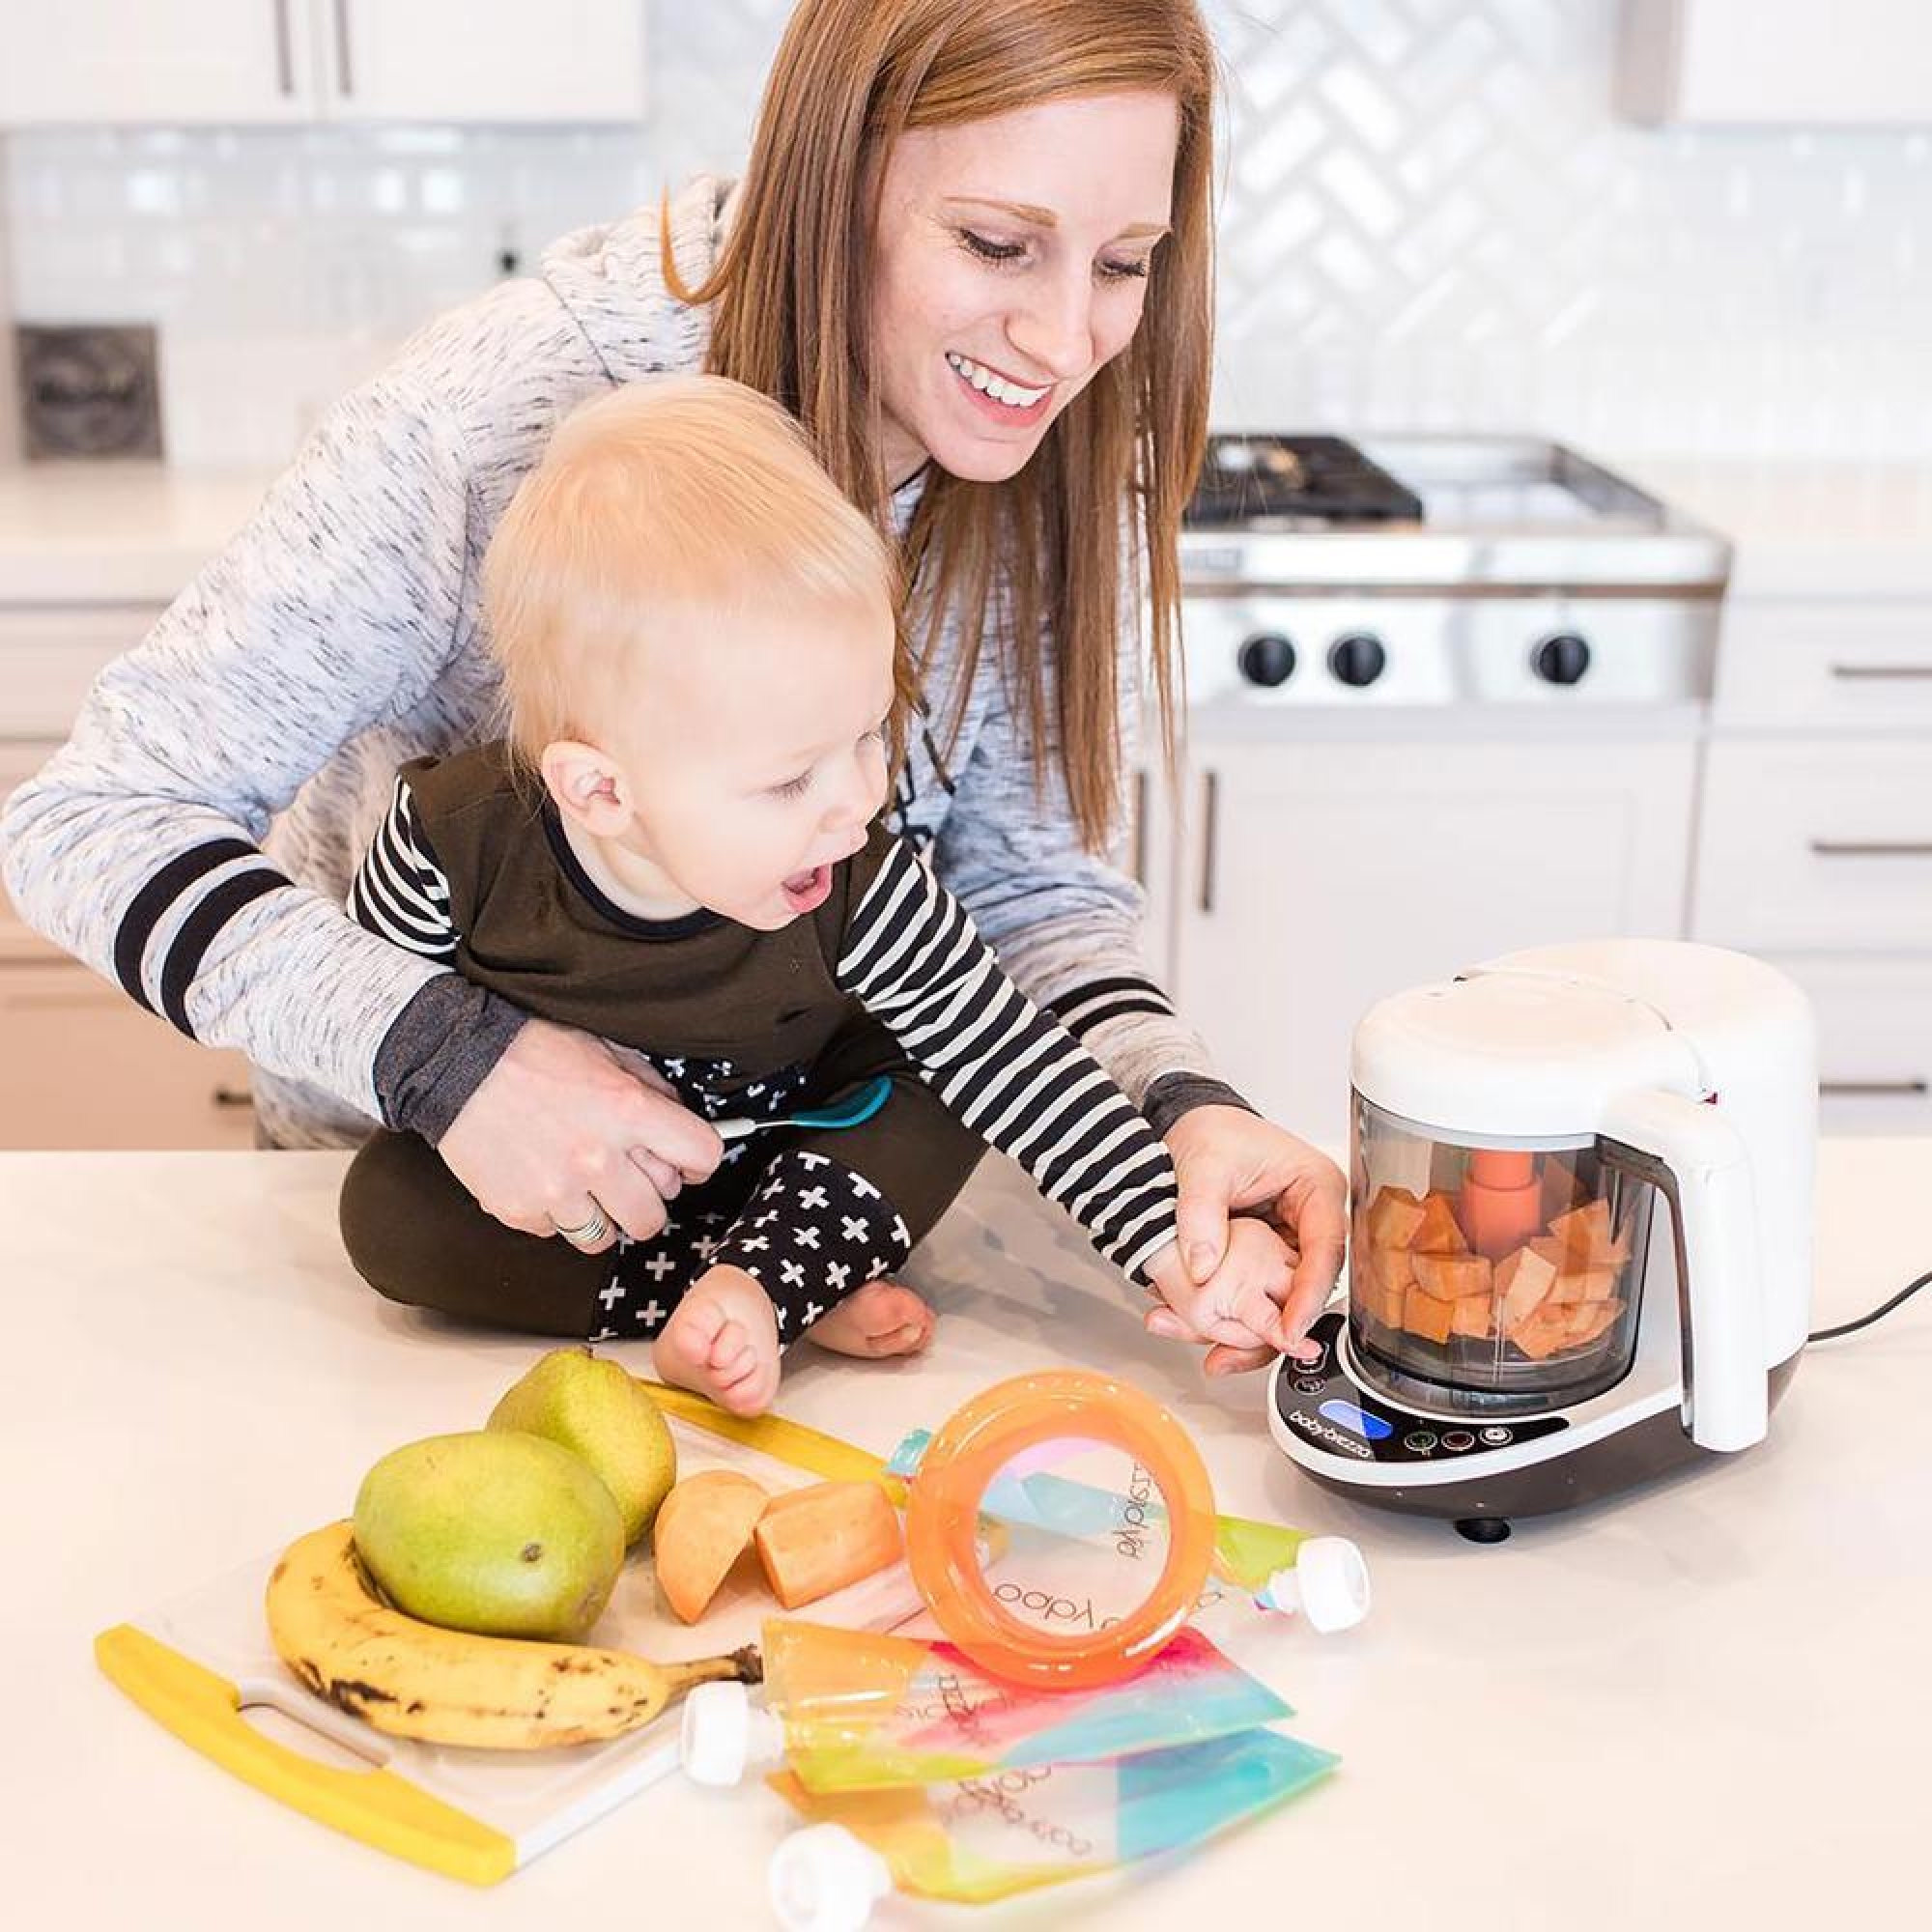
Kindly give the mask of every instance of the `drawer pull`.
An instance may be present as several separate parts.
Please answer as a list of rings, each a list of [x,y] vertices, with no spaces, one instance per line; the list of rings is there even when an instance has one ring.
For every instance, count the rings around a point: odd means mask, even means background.
[[[213,1089],[213,1099],[215,1106],[223,1108],[252,1108],[252,1094],[247,1088],[236,1088],[221,1084]]]
[[[1925,1097],[1932,1089],[1932,1084],[1923,1078],[1890,1081],[1840,1081],[1825,1080],[1820,1082],[1820,1095],[1833,1097]]]
[[[1932,680],[1932,665],[1875,665],[1834,664],[1830,668],[1833,678],[1848,681]]]
[[[1811,853],[1822,858],[1856,857],[1899,857],[1919,858],[1932,857],[1932,841],[1843,841],[1814,838],[1809,841]]]

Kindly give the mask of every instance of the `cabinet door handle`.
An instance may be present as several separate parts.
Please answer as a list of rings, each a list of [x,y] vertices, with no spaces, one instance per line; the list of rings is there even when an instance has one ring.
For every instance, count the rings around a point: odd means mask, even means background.
[[[291,0],[274,0],[274,21],[277,85],[278,91],[284,98],[293,97],[295,86],[289,8]]]
[[[1147,868],[1148,851],[1147,815],[1149,789],[1147,773],[1143,767],[1135,772],[1135,821],[1132,850],[1132,872],[1136,883],[1145,890],[1148,880]]]
[[[1814,838],[1809,841],[1811,853],[1822,858],[1858,857],[1897,857],[1919,858],[1932,857],[1932,841],[1845,841]]]
[[[349,0],[333,0],[333,15],[338,92],[344,99],[351,98],[354,92],[349,12]]]
[[[213,1091],[213,1105],[220,1108],[247,1108],[252,1106],[252,1093],[246,1088],[236,1088],[219,1083]]]
[[[1210,770],[1205,774],[1204,794],[1204,828],[1198,908],[1205,915],[1213,913],[1218,807],[1218,779],[1216,773]]]
[[[1922,1097],[1932,1091],[1932,1084],[1925,1078],[1910,1078],[1894,1081],[1820,1081],[1820,1095],[1831,1097]]]
[[[1932,680],[1932,664],[1917,665],[1869,665],[1833,663],[1831,667],[1831,676],[1842,681]]]

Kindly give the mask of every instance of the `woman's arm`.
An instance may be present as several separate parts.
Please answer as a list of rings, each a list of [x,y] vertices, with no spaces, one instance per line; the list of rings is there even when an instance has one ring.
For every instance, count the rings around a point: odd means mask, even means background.
[[[1213,1076],[1208,1048],[1176,1011],[1146,964],[1141,943],[1145,894],[1112,863],[1083,848],[1059,763],[1058,734],[1049,729],[1050,775],[1037,785],[1027,724],[1012,710],[991,659],[982,659],[980,676],[990,700],[935,844],[935,871],[969,913],[1013,980],[1096,1057],[1160,1133],[1194,1105],[1246,1105],[1235,1091]],[[1130,762],[1139,744],[1139,638],[1124,622],[1119,668],[1122,756]]]
[[[468,458],[453,426],[401,378],[373,382],[338,405],[247,526],[178,599],[141,646],[108,667],[90,693],[69,744],[9,800],[0,827],[7,888],[27,920],[193,1037],[244,1050],[260,1066],[316,1083],[366,1116],[382,1116],[372,1071],[384,1035],[415,995],[444,969],[355,928],[335,902],[292,882],[257,849],[271,818],[321,767],[359,734],[407,713],[441,672],[454,643],[467,562]]]

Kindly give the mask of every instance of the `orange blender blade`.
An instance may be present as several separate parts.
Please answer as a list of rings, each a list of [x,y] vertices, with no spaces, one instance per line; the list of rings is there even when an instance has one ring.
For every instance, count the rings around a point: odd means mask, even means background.
[[[1481,1149],[1471,1151],[1461,1190],[1459,1221],[1474,1251],[1492,1260],[1501,1258],[1535,1236],[1542,1226],[1541,1185],[1534,1153],[1526,1151]]]

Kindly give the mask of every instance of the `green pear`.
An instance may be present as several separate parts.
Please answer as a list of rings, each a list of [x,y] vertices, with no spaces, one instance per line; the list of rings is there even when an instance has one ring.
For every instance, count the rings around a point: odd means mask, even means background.
[[[676,1452],[668,1425],[642,1386],[614,1360],[597,1357],[588,1348],[569,1348],[546,1353],[498,1402],[489,1417],[489,1429],[519,1431],[545,1437],[579,1455],[605,1481],[623,1517],[626,1544],[634,1544],[647,1532],[676,1478]]]
[[[609,1490],[580,1457],[540,1436],[504,1430],[436,1436],[406,1445],[382,1458],[363,1478],[354,1508],[354,1538],[361,1563],[398,1609],[429,1622],[486,1634],[576,1642],[591,1628],[607,1604],[622,1568],[625,1548],[622,1518]]]

